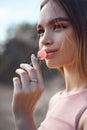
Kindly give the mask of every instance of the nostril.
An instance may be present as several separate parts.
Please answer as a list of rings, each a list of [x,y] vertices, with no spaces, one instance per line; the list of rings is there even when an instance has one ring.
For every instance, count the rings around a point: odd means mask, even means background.
[[[48,45],[52,44],[52,41],[50,40],[45,40],[47,41],[42,41],[41,44],[44,45]]]

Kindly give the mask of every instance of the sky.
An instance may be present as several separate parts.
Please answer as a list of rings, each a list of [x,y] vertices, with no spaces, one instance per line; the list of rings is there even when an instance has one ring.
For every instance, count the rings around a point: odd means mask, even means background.
[[[13,26],[19,24],[23,22],[27,22],[32,23],[32,24],[37,22],[40,10],[39,9],[41,1],[42,0],[0,0],[0,41],[4,42],[3,41],[5,40],[6,36],[6,30],[11,26]]]

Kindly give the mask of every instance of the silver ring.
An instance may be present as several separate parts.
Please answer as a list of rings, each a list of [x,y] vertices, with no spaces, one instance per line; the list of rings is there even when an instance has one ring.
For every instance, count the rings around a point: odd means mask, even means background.
[[[37,82],[37,80],[35,79],[30,79],[31,82]]]

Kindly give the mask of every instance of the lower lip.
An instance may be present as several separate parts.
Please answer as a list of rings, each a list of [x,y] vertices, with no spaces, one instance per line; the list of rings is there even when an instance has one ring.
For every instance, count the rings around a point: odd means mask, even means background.
[[[50,59],[54,57],[54,56],[57,51],[53,52],[51,52],[47,53],[46,59]]]

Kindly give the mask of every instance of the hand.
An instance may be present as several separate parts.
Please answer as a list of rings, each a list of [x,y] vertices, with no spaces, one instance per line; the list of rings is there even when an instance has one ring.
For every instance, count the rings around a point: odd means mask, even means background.
[[[21,64],[19,69],[16,70],[16,73],[19,74],[20,78],[17,77],[13,78],[14,89],[13,98],[12,104],[13,112],[14,115],[16,119],[19,119],[28,117],[32,117],[34,110],[35,106],[41,95],[44,89],[44,85],[42,76],[40,67],[38,63],[33,54],[31,57],[32,64],[33,62],[33,67],[32,67],[28,64]]]

